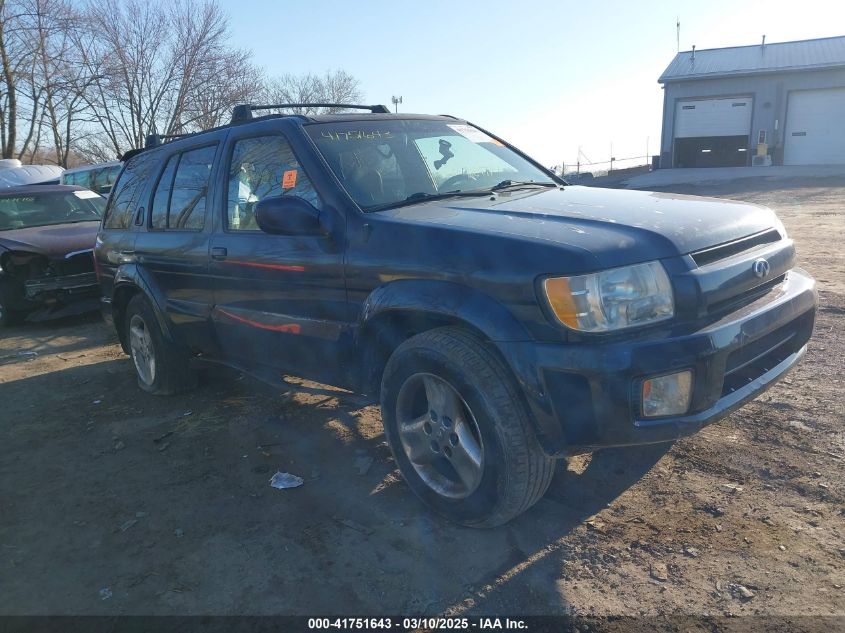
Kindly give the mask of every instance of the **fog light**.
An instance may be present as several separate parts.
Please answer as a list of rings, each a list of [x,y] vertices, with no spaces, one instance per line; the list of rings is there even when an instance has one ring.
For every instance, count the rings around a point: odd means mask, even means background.
[[[642,387],[642,412],[645,417],[680,415],[686,413],[690,405],[692,381],[692,373],[689,369],[679,372],[665,375],[645,380]]]

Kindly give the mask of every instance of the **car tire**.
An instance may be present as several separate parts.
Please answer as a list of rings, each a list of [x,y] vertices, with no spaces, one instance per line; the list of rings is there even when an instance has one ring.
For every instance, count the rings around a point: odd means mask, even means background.
[[[196,373],[189,365],[190,354],[185,349],[166,340],[163,334],[149,300],[140,294],[133,297],[128,304],[124,320],[127,345],[136,372],[139,388],[156,395],[171,395],[190,390],[197,385]]]
[[[425,504],[454,522],[471,527],[492,527],[503,524],[533,506],[546,492],[553,476],[555,461],[544,453],[533,430],[529,411],[507,366],[483,338],[464,328],[444,327],[419,334],[402,343],[388,360],[382,379],[381,404],[385,433],[396,463],[410,488]]]

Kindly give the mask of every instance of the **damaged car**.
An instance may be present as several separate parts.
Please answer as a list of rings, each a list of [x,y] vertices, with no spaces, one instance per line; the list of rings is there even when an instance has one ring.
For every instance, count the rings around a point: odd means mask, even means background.
[[[390,113],[386,106],[338,106],[362,112],[318,115],[252,114],[296,105],[237,106],[230,125],[166,140],[155,138],[129,156],[111,194],[96,246],[104,312],[133,361],[139,386],[149,393],[172,394],[193,387],[195,366],[219,362],[281,387],[296,388],[283,376],[292,375],[359,395],[362,404],[380,402],[386,439],[408,487],[434,510],[465,526],[488,527],[504,523],[534,505],[549,487],[558,457],[597,450],[675,441],[727,416],[771,387],[802,359],[813,329],[817,300],[814,280],[796,265],[795,247],[779,218],[768,208],[725,200],[569,185],[499,137],[456,117]]]
[[[40,321],[97,309],[98,288],[92,253],[105,202],[103,197],[82,187],[57,185],[32,185],[5,189],[0,194],[0,325],[5,326],[28,320]]]

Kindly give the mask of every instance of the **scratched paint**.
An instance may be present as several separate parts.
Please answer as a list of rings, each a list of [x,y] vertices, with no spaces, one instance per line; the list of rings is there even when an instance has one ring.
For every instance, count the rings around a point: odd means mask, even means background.
[[[306,270],[304,266],[298,265],[294,265],[274,264],[257,262],[239,261],[227,261],[222,262],[226,264],[240,266],[282,271],[291,272],[303,272]]]
[[[245,324],[254,327],[264,330],[297,334],[301,334],[301,326],[295,323],[277,324],[270,324],[252,320],[234,314],[225,310],[218,308],[217,311],[228,318]]]

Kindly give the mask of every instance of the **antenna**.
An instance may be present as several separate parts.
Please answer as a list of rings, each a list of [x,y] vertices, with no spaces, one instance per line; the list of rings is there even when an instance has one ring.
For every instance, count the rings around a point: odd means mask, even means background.
[[[766,36],[767,35],[763,34],[762,39],[761,48],[764,48],[765,46],[765,42]]]
[[[676,36],[677,52],[680,52],[680,24],[679,17],[680,16],[676,17]]]
[[[691,61],[694,62],[695,58],[695,52],[696,46],[694,45],[692,45],[692,50]]]

